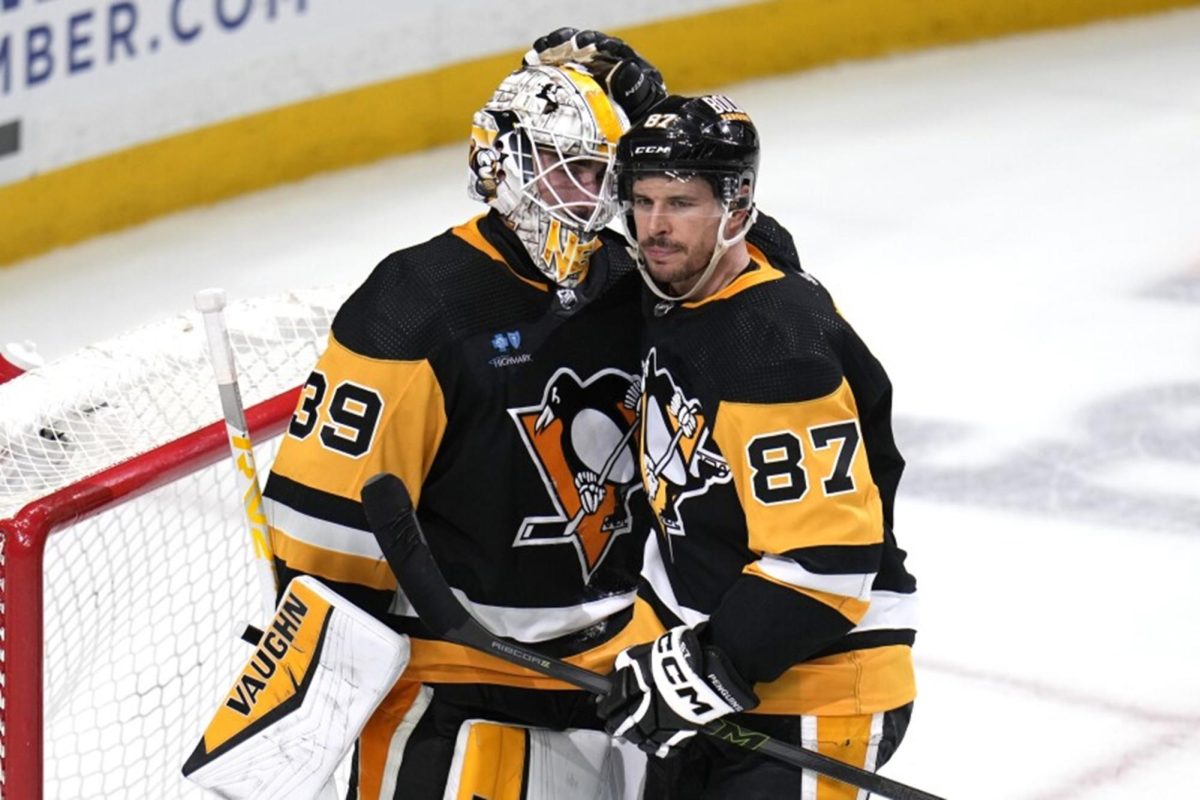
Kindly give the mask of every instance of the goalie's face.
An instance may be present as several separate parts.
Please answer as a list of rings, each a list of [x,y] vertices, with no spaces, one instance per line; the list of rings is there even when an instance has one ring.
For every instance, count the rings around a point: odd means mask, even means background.
[[[591,76],[581,70],[568,67],[530,66],[506,77],[489,103],[474,116],[468,192],[497,210],[519,237],[537,268],[555,284],[569,288],[578,285],[586,275],[591,253],[600,245],[598,236],[616,212],[611,169],[618,140],[628,125],[627,119]]]
[[[557,216],[573,221],[582,226],[590,227],[595,224],[598,209],[604,201],[604,194],[608,191],[607,180],[609,163],[607,159],[591,155],[565,156],[551,149],[540,147],[537,149],[539,168],[539,176],[536,184],[538,195],[548,211]]]

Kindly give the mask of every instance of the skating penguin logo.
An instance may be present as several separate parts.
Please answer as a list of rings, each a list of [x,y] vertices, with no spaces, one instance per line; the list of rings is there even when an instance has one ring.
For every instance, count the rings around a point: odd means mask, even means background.
[[[524,518],[513,546],[529,546],[570,544],[576,548],[585,584],[589,581],[610,549],[614,539],[632,528],[628,502],[629,492],[639,490],[633,438],[637,429],[635,376],[613,369],[602,370],[584,381],[570,368],[561,368],[548,381],[540,404],[509,410],[554,505],[555,514]]]
[[[720,454],[707,448],[710,433],[706,418],[696,400],[687,398],[667,371],[658,367],[656,350],[652,348],[643,363],[642,396],[639,405],[644,422],[639,446],[641,475],[649,502],[670,552],[672,537],[685,535],[684,525],[679,515],[679,506],[687,498],[703,494],[714,484],[730,482],[731,474],[728,464]]]

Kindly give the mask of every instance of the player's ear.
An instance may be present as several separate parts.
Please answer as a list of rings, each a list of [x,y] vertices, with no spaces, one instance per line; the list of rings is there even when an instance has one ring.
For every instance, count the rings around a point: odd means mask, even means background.
[[[750,211],[749,208],[741,208],[732,212],[728,221],[726,224],[724,234],[726,239],[731,239],[743,233],[745,226],[749,224]]]
[[[750,224],[751,208],[751,188],[747,185],[743,185],[739,190],[737,198],[733,202],[735,209],[732,213],[724,231],[726,238],[731,238],[742,233],[746,225]]]

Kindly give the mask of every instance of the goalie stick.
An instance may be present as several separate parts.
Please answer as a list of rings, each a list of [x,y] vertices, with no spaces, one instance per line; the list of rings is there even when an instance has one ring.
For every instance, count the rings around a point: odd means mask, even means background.
[[[472,648],[599,695],[607,695],[612,685],[608,677],[544,655],[494,634],[471,616],[453,593],[435,561],[416,518],[409,493],[401,478],[382,472],[365,482],[360,494],[367,519],[384,556],[411,604],[430,631],[445,640]],[[705,734],[743,748],[763,754],[893,800],[943,800],[937,796],[821,754],[788,744],[725,720],[716,720],[701,729]]]
[[[202,316],[219,393],[228,440],[242,498],[244,518],[253,548],[260,583],[265,620],[269,623],[275,612],[278,584],[254,453],[241,397],[232,346],[223,311],[227,303],[224,290],[214,288],[198,291],[194,297],[195,306]]]

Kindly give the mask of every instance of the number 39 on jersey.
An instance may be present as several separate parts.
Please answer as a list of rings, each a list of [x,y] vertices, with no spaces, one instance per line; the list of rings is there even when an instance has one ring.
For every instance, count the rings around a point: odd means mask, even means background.
[[[288,435],[303,441],[316,431],[323,448],[357,459],[371,450],[384,406],[384,400],[377,390],[349,380],[342,380],[330,389],[327,377],[320,370],[314,370],[301,391],[301,401],[288,427]]]

